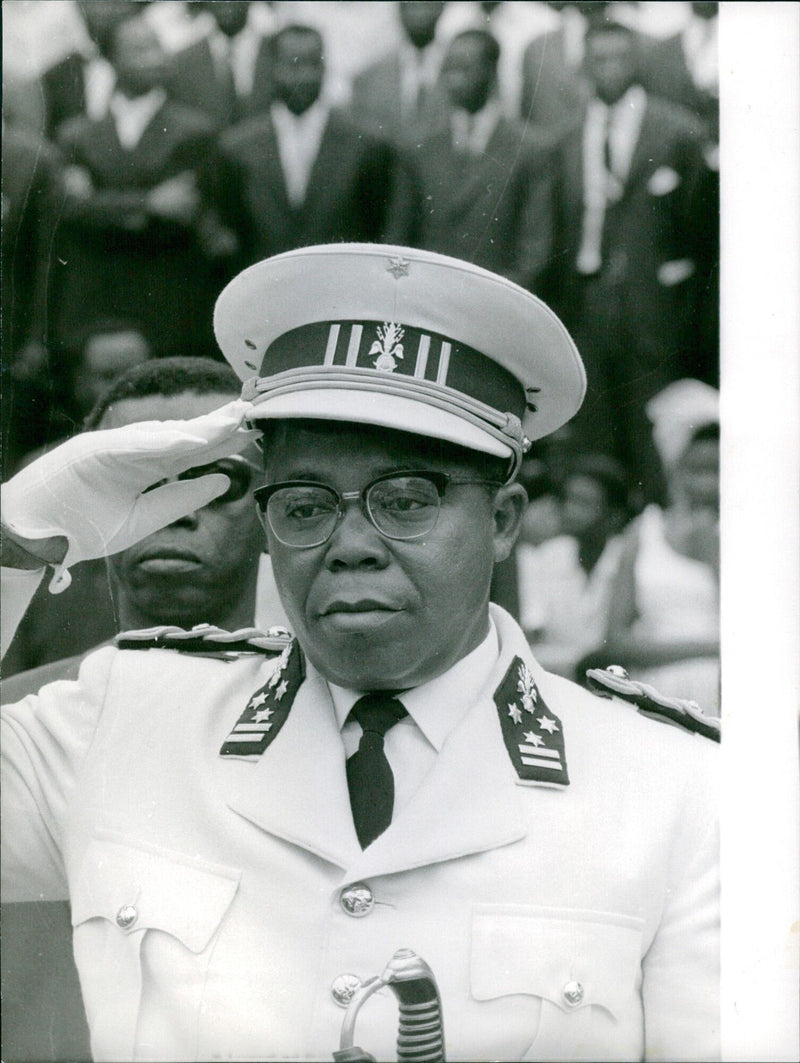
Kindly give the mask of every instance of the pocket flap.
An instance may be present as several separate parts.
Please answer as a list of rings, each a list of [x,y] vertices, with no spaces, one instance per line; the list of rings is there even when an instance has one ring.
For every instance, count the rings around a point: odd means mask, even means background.
[[[237,889],[241,873],[233,868],[191,860],[180,854],[142,847],[123,841],[95,837],[89,844],[71,893],[72,921],[74,927],[92,918],[103,918],[118,926],[123,933],[146,929],[158,929],[176,937],[192,952],[199,953],[206,947],[232,901]]]
[[[472,995],[480,1001],[507,995],[526,994],[547,999],[567,1013],[589,1005],[600,1005],[618,1018],[641,983],[641,942],[644,920],[620,914],[583,910],[543,908],[519,905],[478,905],[473,909],[471,972]]]

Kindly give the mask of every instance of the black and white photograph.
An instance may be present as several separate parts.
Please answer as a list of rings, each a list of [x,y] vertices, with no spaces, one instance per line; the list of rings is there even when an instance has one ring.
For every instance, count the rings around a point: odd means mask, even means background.
[[[117,1061],[787,1061],[800,1056],[800,793],[798,715],[800,692],[800,7],[797,3],[259,0],[3,0],[2,287],[2,927],[0,1056],[5,1063]]]

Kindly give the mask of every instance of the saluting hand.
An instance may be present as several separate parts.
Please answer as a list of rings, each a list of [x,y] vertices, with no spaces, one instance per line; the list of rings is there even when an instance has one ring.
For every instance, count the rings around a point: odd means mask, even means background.
[[[77,562],[118,552],[194,510],[201,508],[226,491],[230,480],[223,474],[212,474],[196,478],[160,483],[192,467],[207,464],[240,451],[260,433],[242,426],[252,404],[238,399],[209,414],[185,421],[148,421],[108,430],[88,432],[69,440],[30,464],[2,487],[3,524],[8,538],[29,556],[57,566],[51,590],[63,590],[71,583],[67,570]]]

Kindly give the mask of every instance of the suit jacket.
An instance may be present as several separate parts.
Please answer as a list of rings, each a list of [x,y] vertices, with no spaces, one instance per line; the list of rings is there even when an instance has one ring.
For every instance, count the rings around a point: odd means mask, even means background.
[[[716,143],[719,139],[719,97],[696,87],[686,62],[681,34],[653,42],[645,51],[642,69],[642,82],[647,90],[653,95],[671,102],[691,112],[703,126],[709,140]]]
[[[71,53],[42,73],[40,78],[45,114],[45,136],[53,141],[61,124],[68,119],[83,115],[86,111],[86,101],[84,71],[87,61],[85,57],[79,53]]]
[[[325,127],[318,154],[311,171],[305,201],[298,209],[290,204],[280,159],[276,131],[269,112],[252,118],[223,134],[220,140],[220,167],[213,195],[223,220],[238,234],[242,251],[242,265],[300,246],[339,241],[378,241],[386,234],[398,199],[398,173],[393,150],[388,144],[362,132],[345,116],[332,110]]]
[[[259,45],[255,63],[252,89],[246,97],[239,97],[234,101],[220,94],[212,51],[208,39],[202,39],[175,54],[170,60],[167,74],[166,87],[170,95],[175,101],[202,111],[217,129],[223,129],[248,116],[259,113],[269,107],[271,96],[271,77],[268,38],[263,38]]]
[[[578,127],[582,121],[586,106],[592,94],[591,86],[581,70],[574,70],[564,61],[564,29],[560,28],[533,39],[523,54],[522,75],[521,118],[535,130],[551,134],[556,138]]]
[[[410,160],[419,205],[415,213],[417,225],[413,240],[419,247],[461,258],[506,276],[525,287],[534,289],[550,257],[552,242],[552,183],[549,151],[529,140],[520,125],[502,117],[496,126],[483,153],[476,155],[454,149],[450,130],[428,138]]]
[[[418,114],[412,117],[404,113],[402,106],[402,73],[399,53],[394,53],[367,68],[354,79],[351,100],[351,113],[354,120],[374,134],[395,144],[416,144],[430,135],[447,127],[449,109],[445,93],[437,83],[425,93]]]
[[[205,265],[196,247],[194,224],[159,216],[146,205],[147,193],[166,179],[193,173],[200,182],[202,170],[213,163],[214,128],[205,116],[168,98],[149,124],[138,144],[130,152],[121,147],[111,115],[96,122],[82,116],[63,124],[59,138],[66,162],[86,168],[94,186],[88,199],[72,198],[66,202],[60,236],[60,259],[65,264],[58,276],[59,285],[56,327],[59,337],[67,338],[96,317],[107,315],[128,317],[142,321],[160,351],[203,354],[214,350],[210,321],[213,299],[205,275]]]
[[[344,750],[327,686],[311,666],[292,683],[288,716],[264,753],[222,756],[220,749],[252,696],[275,673],[276,662],[250,653],[228,661],[163,649],[99,651],[85,659],[77,683],[56,683],[6,711],[3,866],[7,901],[71,898],[75,953],[96,1059],[329,1058],[338,1043],[343,1016],[331,988],[343,973],[365,979],[379,973],[397,948],[410,947],[431,964],[442,996],[447,1059],[708,1059],[718,1052],[717,885],[713,742],[646,718],[625,702],[601,699],[543,671],[531,657],[524,635],[506,613],[493,609],[501,651],[495,670],[443,747],[429,776],[383,834],[363,852],[355,837],[346,779]],[[569,784],[521,782],[500,726],[523,662],[532,675],[525,721],[536,730],[538,713],[563,740]],[[391,1001],[375,997],[358,1018],[358,1042],[382,1060],[394,1055],[398,1013]],[[357,884],[372,902],[361,919],[347,903]]]
[[[620,310],[633,332],[651,332],[657,344],[677,344],[681,329],[686,323],[687,292],[692,291],[692,277],[698,245],[697,200],[706,168],[702,152],[702,133],[690,114],[666,102],[649,96],[621,199],[607,207],[603,235],[603,272],[614,285],[620,300]],[[581,280],[574,268],[581,240],[584,193],[582,127],[569,134],[558,148],[556,160],[556,227],[555,258],[562,266],[556,293],[559,308],[571,322],[580,310]],[[665,263],[685,263],[688,274],[673,284]]]

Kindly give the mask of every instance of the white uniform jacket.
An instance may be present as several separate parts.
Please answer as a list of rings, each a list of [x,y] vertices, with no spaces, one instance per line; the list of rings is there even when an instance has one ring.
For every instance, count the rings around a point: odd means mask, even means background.
[[[222,756],[220,751],[251,697],[276,669],[274,659],[246,655],[229,662],[162,649],[139,651],[102,648],[84,662],[77,682],[55,682],[7,711],[4,736],[5,901],[70,898],[75,951],[96,1060],[331,1060],[345,1014],[331,991],[345,974],[364,979],[380,973],[397,948],[410,947],[431,965],[441,993],[447,1060],[704,1059],[718,1054],[718,890],[714,742],[642,716],[630,704],[595,696],[540,669],[512,618],[494,609],[502,654],[495,674],[445,743],[429,776],[382,836],[362,852],[355,836],[346,783],[344,750],[326,683],[310,668],[277,735],[261,756]],[[569,785],[522,784],[506,747],[495,695],[517,655],[525,661],[537,687],[535,695],[563,736]],[[396,1059],[397,1007],[389,989],[368,1000],[358,1019],[356,1042],[381,1060]],[[341,900],[355,883],[365,883],[372,902],[361,917],[349,914]]]

